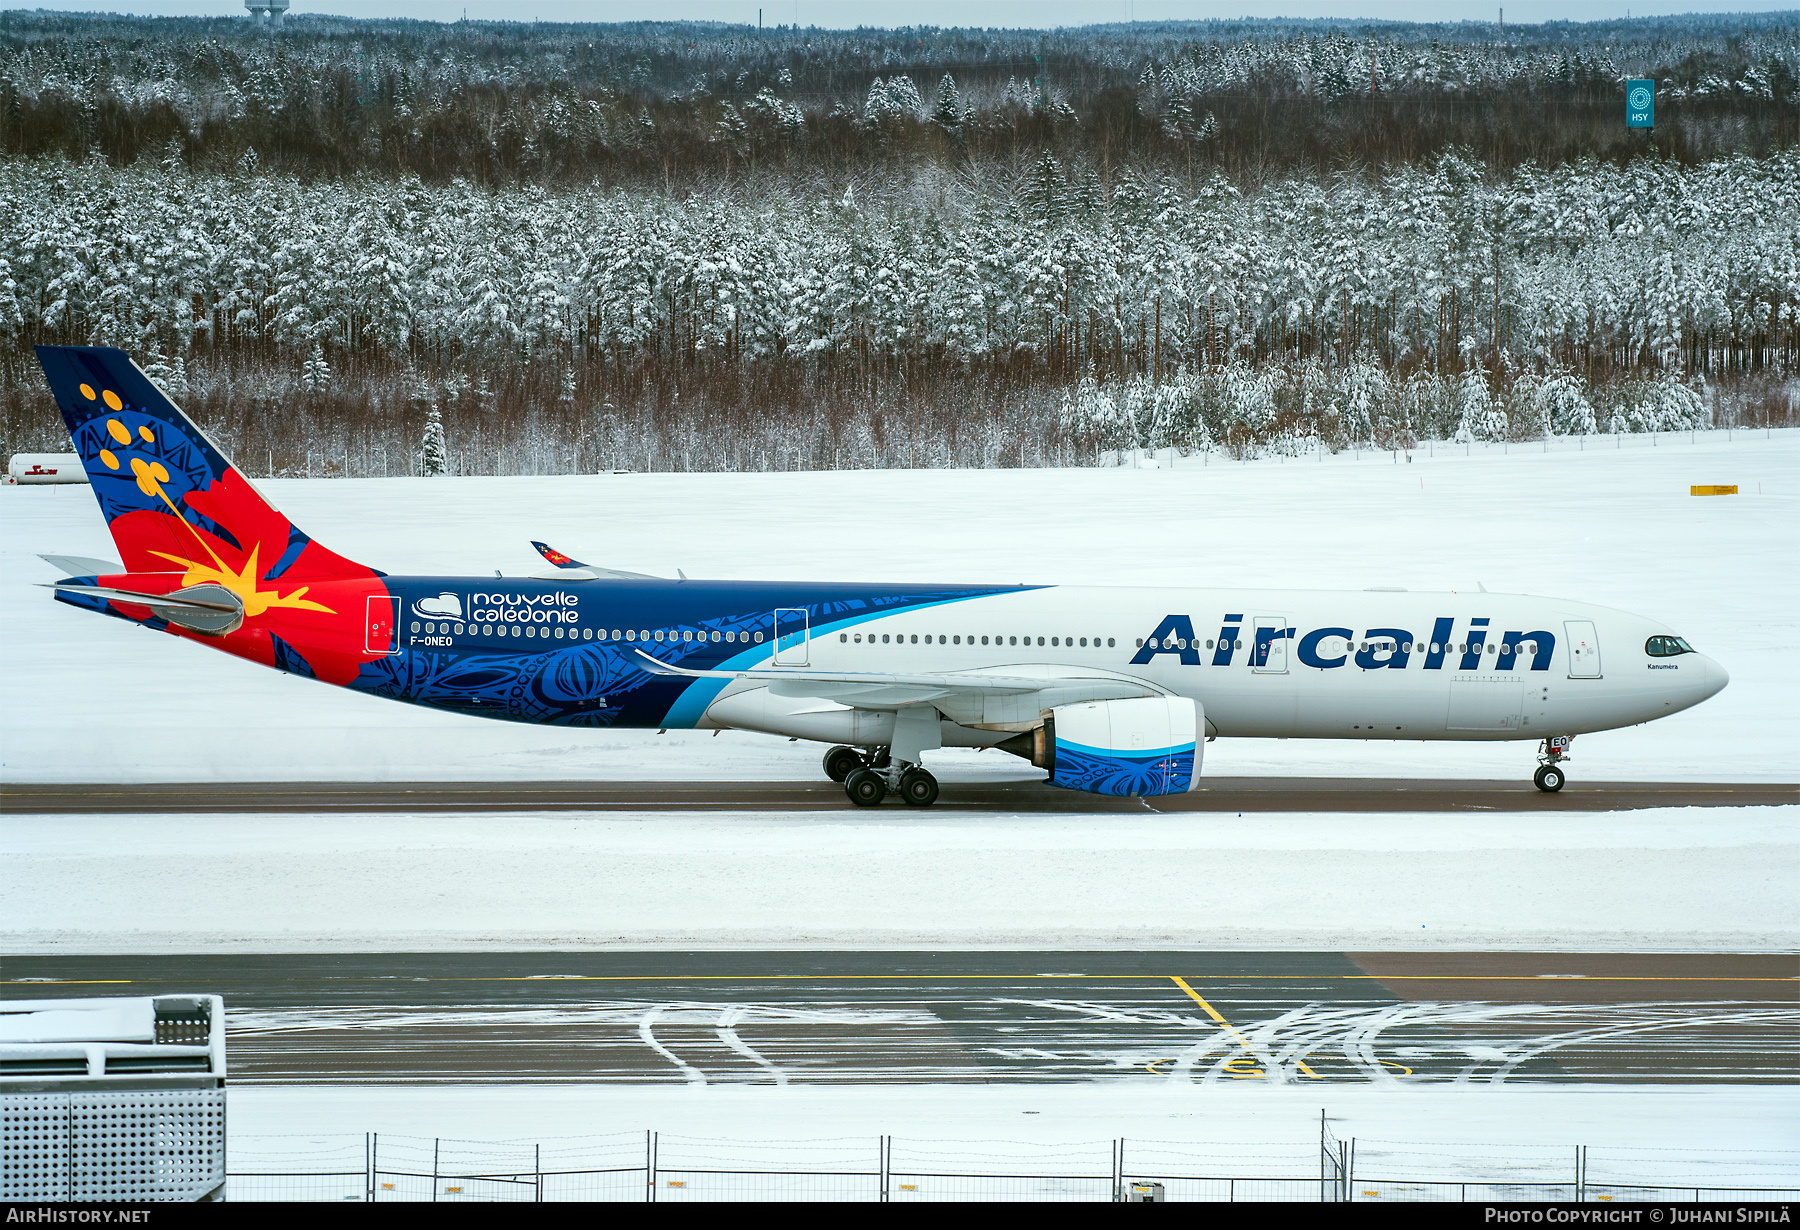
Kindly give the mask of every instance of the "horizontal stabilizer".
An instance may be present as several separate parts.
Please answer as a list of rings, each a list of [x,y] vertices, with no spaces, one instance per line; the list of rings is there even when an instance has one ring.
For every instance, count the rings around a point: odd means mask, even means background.
[[[38,557],[69,576],[119,575],[127,571],[119,562],[72,555],[42,554]]]
[[[147,607],[169,622],[192,631],[208,635],[226,635],[242,626],[244,615],[243,601],[231,591],[219,585],[207,584],[193,586],[167,594],[150,594],[111,587],[60,583],[47,586],[60,594],[70,594]]]

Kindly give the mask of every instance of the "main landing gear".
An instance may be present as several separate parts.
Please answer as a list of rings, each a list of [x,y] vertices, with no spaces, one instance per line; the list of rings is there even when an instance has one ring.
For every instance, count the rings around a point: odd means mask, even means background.
[[[1545,739],[1539,750],[1539,765],[1532,780],[1538,789],[1546,793],[1555,793],[1563,788],[1566,778],[1562,763],[1570,757],[1568,751],[1573,736],[1553,736]]]
[[[893,761],[887,748],[872,749],[867,755],[857,749],[846,746],[835,746],[824,755],[824,770],[832,780],[841,782],[850,801],[861,807],[876,807],[892,792],[907,806],[924,807],[936,802],[939,794],[939,786],[934,776],[920,765]]]

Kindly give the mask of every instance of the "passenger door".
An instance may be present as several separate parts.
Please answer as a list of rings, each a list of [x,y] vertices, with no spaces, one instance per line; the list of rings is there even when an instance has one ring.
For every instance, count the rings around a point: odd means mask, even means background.
[[[1286,674],[1288,670],[1288,642],[1291,632],[1284,617],[1256,616],[1254,623],[1254,638],[1251,649],[1251,663],[1253,672],[1264,674]]]
[[[1602,678],[1602,666],[1596,626],[1591,620],[1567,620],[1565,626],[1570,657],[1569,678]]]
[[[808,612],[804,609],[785,608],[774,610],[774,652],[771,664],[785,666],[807,666],[809,661],[809,627]]]
[[[397,597],[372,595],[367,598],[365,629],[365,653],[388,655],[399,653],[401,648],[399,631],[401,599]]]

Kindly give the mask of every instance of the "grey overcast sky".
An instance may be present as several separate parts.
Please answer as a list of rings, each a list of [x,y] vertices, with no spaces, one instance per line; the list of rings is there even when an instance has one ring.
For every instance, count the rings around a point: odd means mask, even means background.
[[[759,2],[765,25],[794,23],[833,27],[922,25],[1040,27],[1082,25],[1131,19],[1149,21],[1254,15],[1311,18],[1369,18],[1415,21],[1494,20],[1502,6],[1508,21],[1526,23],[1559,20],[1586,21],[1692,12],[1764,12],[1792,8],[1795,0],[1708,5],[1686,0],[1509,0],[1503,5],[1482,0],[1278,0],[1261,9],[1243,0],[1075,0],[443,0],[294,0],[290,12],[314,12],[356,17],[403,17],[447,21],[463,16],[489,20],[599,21],[603,22],[686,19],[756,24]],[[243,0],[130,0],[116,4],[97,4],[92,0],[47,0],[40,4],[3,6],[78,11],[108,10],[141,15],[219,15],[244,13]]]

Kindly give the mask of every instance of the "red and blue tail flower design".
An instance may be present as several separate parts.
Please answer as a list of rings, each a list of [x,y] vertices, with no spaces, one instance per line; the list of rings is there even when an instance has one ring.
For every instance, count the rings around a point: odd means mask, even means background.
[[[354,679],[362,663],[387,651],[372,644],[363,626],[370,596],[386,594],[380,573],[344,558],[314,541],[267,502],[249,481],[122,351],[110,348],[38,346],[37,355],[120,554],[125,573],[94,579],[103,586],[149,595],[169,594],[196,586],[219,586],[243,605],[243,625],[215,642],[235,654],[286,670],[298,663],[318,677],[343,684]],[[163,621],[146,606],[70,593],[59,598],[192,637],[198,634]]]

